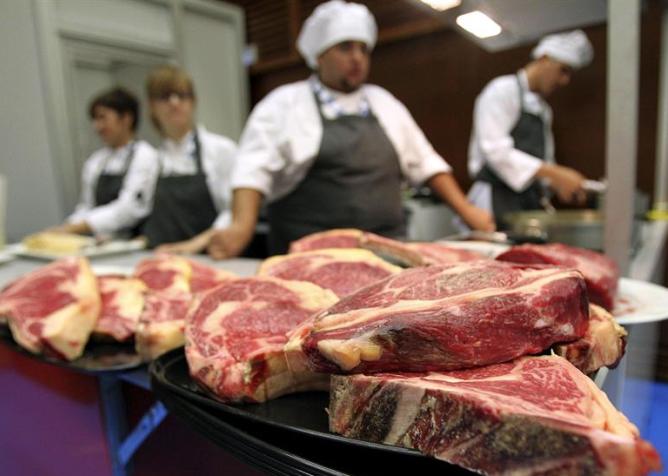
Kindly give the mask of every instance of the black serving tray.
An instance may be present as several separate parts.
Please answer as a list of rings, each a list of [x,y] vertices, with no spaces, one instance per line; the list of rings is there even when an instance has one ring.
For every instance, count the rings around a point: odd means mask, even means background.
[[[120,343],[92,341],[87,344],[81,357],[72,361],[67,361],[47,355],[33,353],[20,346],[13,338],[8,326],[0,323],[0,342],[6,346],[18,352],[40,361],[79,372],[93,375],[130,370],[141,366],[145,363],[136,352],[133,343]]]
[[[191,379],[183,349],[176,349],[153,361],[149,369],[152,387],[158,398],[163,401],[173,414],[181,417],[196,430],[248,463],[272,474],[296,474],[331,475],[352,474],[361,476],[383,474],[425,474],[471,475],[469,471],[423,455],[413,450],[348,438],[329,432],[326,409],[329,402],[328,392],[308,392],[288,395],[260,404],[227,404],[215,399]]]

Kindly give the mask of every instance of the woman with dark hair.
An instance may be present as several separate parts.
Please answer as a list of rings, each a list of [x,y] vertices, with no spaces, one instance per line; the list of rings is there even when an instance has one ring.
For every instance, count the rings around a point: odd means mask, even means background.
[[[139,104],[134,95],[122,88],[114,88],[99,95],[92,100],[89,107],[89,114],[95,129],[105,146],[92,154],[85,163],[82,172],[82,187],[80,200],[73,213],[67,219],[65,223],[52,231],[103,236],[129,237],[136,234],[137,227],[150,212],[150,193],[158,171],[156,151],[149,143],[134,138],[139,119]]]
[[[153,70],[149,75],[146,82],[152,121],[165,140],[158,149],[159,174],[155,187],[152,210],[142,228],[142,234],[147,238],[150,248],[164,245],[161,250],[177,252],[194,252],[204,248],[189,242],[195,237],[202,241],[208,239],[206,235],[212,226],[225,227],[230,223],[230,198],[229,177],[237,145],[228,138],[210,132],[200,125],[195,125],[195,114],[196,96],[193,81],[185,71],[175,66],[167,65]]]

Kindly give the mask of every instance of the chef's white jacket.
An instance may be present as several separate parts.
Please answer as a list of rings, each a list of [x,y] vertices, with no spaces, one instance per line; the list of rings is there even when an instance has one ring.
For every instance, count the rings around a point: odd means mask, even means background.
[[[96,234],[111,234],[135,226],[150,213],[151,198],[155,180],[158,171],[156,150],[145,141],[135,141],[132,161],[127,170],[120,193],[117,199],[107,204],[95,207],[95,188],[99,177],[102,173],[119,174],[126,169],[126,162],[131,144],[115,149],[105,147],[94,152],[86,161],[82,170],[82,187],[80,199],[74,211],[66,220],[70,223],[77,223],[85,221]]]
[[[218,215],[215,221],[212,225],[217,228],[227,227],[231,222],[231,197],[230,178],[237,150],[236,144],[231,140],[223,136],[208,131],[202,126],[198,126],[197,129],[200,142],[202,167],[206,177],[206,182]],[[194,135],[191,130],[181,141],[177,142],[166,138],[158,149],[161,176],[180,175],[194,175],[197,170],[194,154],[195,150]],[[154,187],[151,187],[151,198],[153,197]]]
[[[292,192],[305,177],[319,151],[323,129],[312,87],[307,79],[279,87],[258,103],[252,112],[242,135],[232,179],[232,189],[249,188],[260,191],[270,203]],[[451,168],[433,148],[404,105],[383,88],[373,85],[366,85],[350,95],[330,91],[344,111],[358,108],[350,102],[365,99],[397,152],[403,175],[414,184],[421,184],[436,174],[450,172]],[[331,112],[324,108],[326,116]]]
[[[520,92],[516,75],[505,75],[492,80],[483,90],[475,101],[472,136],[470,142],[468,168],[471,178],[474,178],[486,163],[513,191],[521,192],[531,185],[538,170],[543,163],[540,159],[515,148],[511,133],[521,114]],[[522,99],[526,111],[539,116],[543,119],[544,127],[546,162],[554,162],[554,141],[552,133],[552,110],[541,96],[529,90],[526,73],[521,69],[519,76],[524,93]]]

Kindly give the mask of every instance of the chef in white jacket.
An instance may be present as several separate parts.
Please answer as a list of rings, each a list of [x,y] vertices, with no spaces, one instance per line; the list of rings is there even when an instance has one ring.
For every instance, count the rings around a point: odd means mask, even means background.
[[[562,201],[582,201],[584,197],[583,184],[585,177],[573,169],[555,164],[554,157],[554,142],[552,132],[552,111],[546,100],[555,90],[568,84],[574,71],[589,64],[593,57],[593,49],[584,32],[579,30],[565,33],[550,35],[542,39],[532,52],[533,60],[517,73],[496,78],[485,87],[476,100],[474,111],[473,129],[469,147],[469,172],[475,182],[468,195],[470,200],[477,205],[494,213],[497,225],[501,230],[507,226],[502,219],[506,213],[523,210],[539,209],[545,205],[546,192],[545,185],[553,189]]]
[[[152,210],[142,227],[142,234],[147,237],[150,248],[161,246],[162,251],[173,251],[168,244],[181,242],[206,233],[214,226],[223,228],[231,222],[230,204],[231,192],[229,181],[237,145],[228,138],[208,131],[202,126],[195,125],[195,111],[196,97],[194,83],[185,71],[175,66],[167,65],[157,68],[150,73],[146,81],[152,120],[164,139],[158,150],[158,175],[152,195]]]
[[[426,183],[471,226],[478,229],[493,229],[492,215],[471,205],[452,176],[450,167],[432,147],[404,105],[383,88],[365,83],[369,72],[370,54],[376,42],[377,28],[372,15],[364,5],[335,0],[319,5],[306,21],[299,35],[297,47],[314,73],[307,79],[279,87],[256,105],[247,123],[241,139],[232,178],[233,196],[233,222],[229,227],[216,231],[209,237],[208,251],[214,259],[235,256],[241,252],[252,238],[262,199],[266,200],[270,227],[269,250],[271,254],[285,252],[290,242],[310,233],[332,228],[353,227],[372,231],[388,236],[401,237],[405,230],[400,191],[404,178],[415,184]]]
[[[74,211],[63,225],[53,228],[52,231],[83,234],[93,234],[100,237],[128,237],[137,233],[137,227],[150,211],[150,197],[157,172],[157,162],[156,151],[150,144],[135,137],[139,117],[139,104],[134,95],[122,88],[114,88],[99,95],[92,100],[89,107],[89,113],[96,131],[106,146],[94,152],[85,162],[82,172],[82,184],[80,200]]]

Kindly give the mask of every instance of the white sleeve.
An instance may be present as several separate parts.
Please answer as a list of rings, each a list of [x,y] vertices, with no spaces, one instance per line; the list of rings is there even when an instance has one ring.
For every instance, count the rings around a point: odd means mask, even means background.
[[[532,182],[536,173],[543,163],[541,159],[526,153],[515,148],[511,132],[520,115],[521,107],[519,99],[519,91],[516,87],[511,90],[511,85],[503,85],[491,83],[477,99],[475,106],[473,127],[481,149],[487,162],[497,175],[513,190],[520,192],[527,188]]]
[[[433,147],[417,124],[407,108],[403,104],[399,104],[404,112],[403,116],[403,131],[405,135],[404,147],[399,151],[401,163],[404,165],[404,173],[410,182],[415,185],[419,185],[425,182],[435,175],[441,173],[450,173],[452,169],[450,165],[435,151]]]
[[[88,213],[95,205],[94,189],[99,175],[101,166],[99,154],[93,154],[86,161],[82,169],[80,198],[72,214],[65,220],[69,223],[79,223],[85,221]]]
[[[451,173],[451,167],[434,149],[406,107],[390,93],[382,88],[374,85],[367,85],[366,91],[372,107],[388,137],[392,143],[398,156],[403,175],[414,185],[420,185],[438,173]]]
[[[133,227],[149,214],[152,204],[152,192],[159,170],[157,152],[147,144],[141,144],[137,149],[124,179],[122,188],[117,199],[107,204],[92,209],[86,213],[85,220],[96,234],[107,234]]]
[[[272,93],[254,107],[247,122],[240,140],[239,147],[232,173],[231,189],[248,188],[257,190],[267,197],[271,193],[275,177],[284,170],[286,161],[280,150],[280,133],[282,121],[281,117],[285,119],[286,112],[279,97],[276,93]]]

